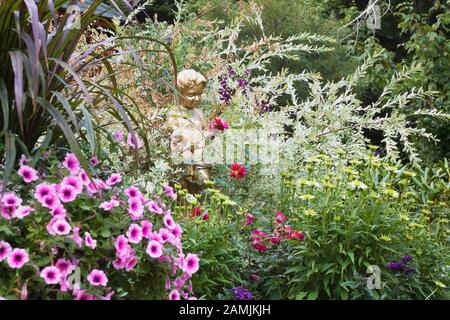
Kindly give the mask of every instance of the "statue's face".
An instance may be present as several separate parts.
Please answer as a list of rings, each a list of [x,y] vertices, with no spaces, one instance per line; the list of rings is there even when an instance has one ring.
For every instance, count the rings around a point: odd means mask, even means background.
[[[185,91],[181,92],[183,96],[181,99],[181,104],[185,107],[189,109],[191,109],[195,108],[199,105],[203,91],[203,88],[204,90],[202,83],[197,85],[184,90]]]

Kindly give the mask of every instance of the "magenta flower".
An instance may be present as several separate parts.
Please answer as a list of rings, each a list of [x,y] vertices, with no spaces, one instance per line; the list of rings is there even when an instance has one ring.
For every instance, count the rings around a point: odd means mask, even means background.
[[[141,193],[139,189],[137,187],[133,186],[127,188],[124,193],[130,198],[136,198],[141,197]]]
[[[77,196],[77,194],[76,190],[73,186],[69,185],[62,185],[59,190],[58,194],[59,198],[62,202],[71,202],[75,200]]]
[[[111,199],[110,201],[106,201],[100,204],[99,208],[101,208],[105,210],[105,211],[109,211],[113,209],[114,207],[118,207],[120,204],[120,202],[119,201],[115,199]]]
[[[80,169],[79,177],[81,180],[82,184],[87,186],[90,182],[89,178],[86,172],[82,169],[81,171]]]
[[[178,224],[176,224],[175,228],[171,229],[170,231],[174,236],[176,238],[180,238],[182,233],[182,230],[180,225]]]
[[[106,180],[106,184],[109,186],[112,186],[116,184],[121,182],[122,180],[122,178],[120,174],[113,174]]]
[[[15,248],[9,255],[7,259],[8,263],[8,265],[12,268],[18,269],[23,267],[23,265],[27,263],[29,260],[29,256],[25,249]]]
[[[173,188],[166,184],[165,186],[164,184],[164,192],[166,196],[174,200],[177,198],[177,194],[175,193]]]
[[[30,164],[29,163],[29,162],[25,155],[23,154],[21,154],[21,156],[19,160],[19,165],[21,166]]]
[[[95,296],[90,294],[87,294],[85,290],[81,290],[77,289],[79,290],[74,290],[73,295],[75,296],[74,299],[77,300],[94,300]]]
[[[173,217],[172,219],[171,215],[165,215],[163,219],[164,223],[168,229],[174,229],[176,226],[176,222],[175,224]]]
[[[60,201],[59,200],[55,195],[51,194],[49,194],[43,198],[42,205],[50,209],[54,209],[61,205]]]
[[[280,224],[286,220],[286,218],[284,214],[282,212],[278,211],[277,211],[275,215],[276,219],[276,223]]]
[[[16,210],[14,206],[7,206],[1,205],[0,208],[0,214],[4,219],[9,220],[14,216],[15,210]]]
[[[169,300],[180,300],[180,294],[178,290],[175,289],[173,290],[169,293]]]
[[[113,135],[114,139],[118,142],[120,142],[124,140],[124,136],[123,133],[120,129],[116,129]]]
[[[48,266],[41,271],[40,276],[41,277],[45,280],[46,284],[55,284],[59,283],[60,280],[62,275],[61,274],[60,270],[56,267],[52,266]]]
[[[43,203],[44,200],[43,200],[45,196],[47,196],[53,194],[54,190],[54,188],[53,186],[46,183],[42,183],[38,185],[37,185],[35,189],[34,198],[40,202],[41,203]]]
[[[121,252],[123,257],[123,253],[129,249],[128,240],[124,235],[119,235],[116,240],[115,243],[115,248],[120,255]]]
[[[60,185],[63,186],[68,186],[66,185],[72,186],[75,190],[77,194],[81,193],[83,189],[83,184],[82,179],[78,176],[67,176],[69,177],[64,177]]]
[[[139,225],[135,224],[131,224],[126,234],[128,238],[129,242],[137,244],[138,243],[142,240],[143,235],[142,233],[142,229]]]
[[[95,270],[91,271],[87,278],[90,284],[94,286],[106,286],[108,282],[108,279],[106,275],[102,270],[94,269]]]
[[[132,256],[126,263],[125,268],[127,272],[128,272],[134,269],[134,268],[137,264],[139,261],[136,256]]]
[[[130,198],[128,201],[129,205],[128,207],[128,211],[130,214],[132,220],[137,220],[141,218],[142,218],[144,211],[144,207],[140,199],[138,198]]]
[[[79,232],[80,228],[79,227],[75,227],[73,230],[73,236],[72,234],[71,238],[80,249],[83,245],[83,239],[84,238],[80,237]]]
[[[117,257],[116,258],[112,264],[114,268],[118,270],[122,269],[126,267],[127,261],[125,258]]]
[[[68,260],[60,258],[60,259],[57,260],[56,267],[60,271],[62,275],[66,276],[74,271],[76,267],[70,260]]]
[[[136,148],[138,149],[142,147],[143,145],[143,143],[139,136],[136,134],[135,133],[133,137],[130,133],[128,133],[127,138],[127,144],[133,148],[136,149]]]
[[[6,193],[3,195],[2,202],[5,206],[14,207],[20,206],[22,202],[22,199],[14,194],[15,193]]]
[[[149,201],[149,203],[147,205],[150,211],[151,211],[157,214],[162,214],[163,212],[162,208],[158,206],[156,202],[153,201]]]
[[[56,235],[66,235],[70,233],[71,229],[71,227],[69,223],[63,218],[56,216],[57,217],[56,221],[52,224],[52,229]]]
[[[33,211],[36,210],[31,207],[27,206],[21,206],[15,210],[13,214],[13,217],[20,219],[22,219],[27,216]]]
[[[218,118],[214,120],[209,124],[209,130],[212,131],[215,129],[223,132],[225,130],[229,128],[229,126],[227,122],[219,118]]]
[[[154,240],[150,240],[148,245],[146,251],[152,258],[157,258],[161,256],[162,254],[162,244]]]
[[[169,230],[165,228],[161,228],[159,231],[159,233],[161,237],[161,243],[166,243],[168,241],[170,242],[174,237],[172,233]]]
[[[152,227],[153,227],[152,223],[147,220],[143,220],[142,222],[141,220],[141,225],[143,238],[148,239],[151,237],[152,233]]]
[[[90,249],[95,249],[97,245],[97,241],[93,239],[89,232],[85,232],[85,244],[86,246],[92,248]]]
[[[193,274],[197,272],[199,268],[199,259],[197,255],[189,253],[183,260],[182,263],[182,270],[190,274]]]
[[[90,162],[93,166],[95,166],[99,164],[99,161],[97,157],[96,156],[92,156],[94,157],[91,157]]]
[[[67,153],[63,162],[63,166],[69,170],[72,174],[76,174],[79,172],[80,168],[80,164],[76,156],[72,153]]]
[[[62,218],[66,217],[67,213],[67,211],[62,204],[59,204],[58,206],[53,209],[52,208],[51,214],[53,217],[58,216]]]
[[[247,226],[253,224],[255,220],[254,216],[251,214],[247,214],[245,218],[245,225]]]
[[[4,241],[0,241],[0,262],[6,259],[10,254],[12,250],[12,248],[10,244],[8,242]]]
[[[18,173],[22,177],[25,183],[29,183],[38,179],[38,175],[36,170],[26,165],[23,165],[19,168]]]

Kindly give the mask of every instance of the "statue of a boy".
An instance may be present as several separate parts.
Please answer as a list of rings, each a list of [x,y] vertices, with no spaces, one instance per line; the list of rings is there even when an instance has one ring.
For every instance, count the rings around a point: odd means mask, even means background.
[[[171,132],[171,142],[172,160],[175,166],[183,169],[183,174],[182,185],[192,193],[197,193],[203,189],[204,182],[210,179],[211,173],[211,165],[203,159],[203,155],[206,145],[207,139],[212,135],[208,130],[208,126],[203,111],[198,108],[202,94],[208,82],[204,76],[192,69],[186,69],[177,74],[177,89],[181,95],[180,101],[180,105],[173,108],[168,114],[167,125]]]

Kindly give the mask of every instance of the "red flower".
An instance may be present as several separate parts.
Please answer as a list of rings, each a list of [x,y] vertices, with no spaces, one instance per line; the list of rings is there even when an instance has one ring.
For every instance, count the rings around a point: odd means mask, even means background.
[[[193,207],[191,210],[191,216],[193,217],[197,217],[202,215],[202,211],[201,207]]]
[[[245,176],[246,174],[246,170],[245,166],[241,165],[237,163],[234,163],[231,167],[230,177],[235,178],[238,180]]]
[[[253,215],[249,214],[247,214],[245,218],[245,225],[247,226],[253,224],[253,223],[255,219]]]
[[[202,220],[208,221],[209,219],[209,213],[207,212],[205,212],[202,217],[204,219]]]
[[[272,236],[270,239],[270,240],[272,244],[276,244],[280,243],[280,237],[278,236]]]
[[[219,118],[218,118],[214,120],[209,124],[209,130],[211,131],[214,129],[216,129],[220,131],[224,131],[224,130],[229,128],[228,123],[225,121]]]
[[[276,219],[276,221],[279,225],[280,224],[286,220],[286,218],[284,214],[282,212],[278,211],[277,211],[275,215]]]
[[[302,232],[297,231],[293,231],[292,235],[291,233],[291,238],[294,240],[299,240],[304,241],[305,237],[305,234]]]

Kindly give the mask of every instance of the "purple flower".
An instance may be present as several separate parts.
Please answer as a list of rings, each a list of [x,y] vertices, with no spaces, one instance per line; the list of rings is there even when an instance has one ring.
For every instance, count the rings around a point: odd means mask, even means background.
[[[230,103],[231,99],[233,93],[231,88],[228,85],[228,83],[226,79],[222,79],[220,83],[219,93],[220,99],[223,103],[228,104]]]
[[[392,262],[388,262],[385,266],[393,271],[403,271],[404,269],[404,264],[401,262],[394,261]]]
[[[400,259],[404,264],[408,264],[407,263],[412,261],[413,259],[413,257],[411,256],[403,256],[405,257],[401,257]]]
[[[230,77],[234,77],[232,76],[236,75],[236,73],[234,69],[230,66],[227,67],[228,71],[228,76]]]
[[[405,271],[406,274],[415,273],[416,273],[416,269],[411,267],[409,269],[408,267]]]
[[[246,289],[242,287],[234,287],[236,288],[232,288],[231,290],[236,300],[249,300],[253,299],[253,296],[251,292]]]

